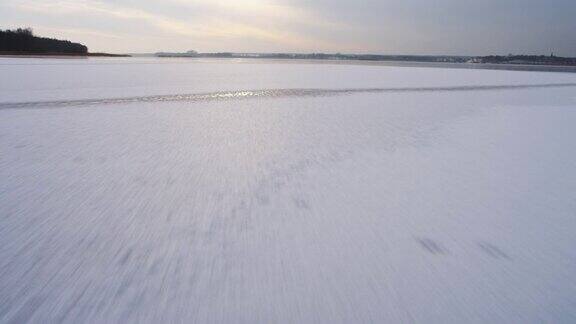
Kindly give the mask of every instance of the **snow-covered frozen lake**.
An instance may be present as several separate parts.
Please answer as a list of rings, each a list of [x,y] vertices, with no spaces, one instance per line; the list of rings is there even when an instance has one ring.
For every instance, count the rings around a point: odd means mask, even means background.
[[[576,73],[525,72],[258,61],[131,58],[121,59],[0,59],[0,323],[387,323],[576,323]]]

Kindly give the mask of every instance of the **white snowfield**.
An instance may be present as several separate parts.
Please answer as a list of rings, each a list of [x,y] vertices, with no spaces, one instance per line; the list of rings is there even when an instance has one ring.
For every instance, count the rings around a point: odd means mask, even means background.
[[[576,323],[576,74],[327,64],[280,63],[265,61],[148,59],[0,59],[0,323]]]

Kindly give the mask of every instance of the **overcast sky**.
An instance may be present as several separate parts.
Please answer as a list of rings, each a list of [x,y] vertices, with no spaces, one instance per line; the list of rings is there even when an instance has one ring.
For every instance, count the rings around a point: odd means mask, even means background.
[[[128,52],[184,51],[192,49],[204,52],[222,51],[245,52],[322,52],[408,54],[451,54],[474,55],[519,53],[534,54],[548,54],[552,51],[559,55],[576,56],[576,0],[314,0],[162,0],[0,0],[0,28],[32,27],[36,34],[73,40],[86,44],[91,51]]]

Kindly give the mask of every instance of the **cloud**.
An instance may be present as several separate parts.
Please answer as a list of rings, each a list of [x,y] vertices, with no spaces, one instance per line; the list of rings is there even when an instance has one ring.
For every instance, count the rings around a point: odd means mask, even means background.
[[[540,0],[486,0],[473,2],[456,0],[360,0],[163,0],[1,0],[0,5],[0,20],[11,26],[30,26],[39,31],[49,31],[53,37],[60,30],[87,44],[91,49],[122,52],[195,49],[200,51],[289,52],[365,52],[419,54],[446,54],[547,53],[551,50],[560,55],[576,55],[576,43],[573,36],[576,24],[571,14],[576,11],[576,3],[572,0],[550,0],[545,3]]]
[[[321,39],[315,39],[304,33],[295,32],[293,27],[298,26],[303,29],[307,27],[336,29],[338,25],[323,20],[299,8],[292,7],[282,4],[253,0],[229,1],[204,1],[200,0],[192,1],[174,0],[166,1],[191,13],[191,19],[176,18],[172,15],[160,14],[148,9],[132,7],[128,5],[96,0],[59,0],[55,1],[41,0],[23,0],[11,4],[20,11],[33,12],[46,15],[69,17],[78,17],[87,16],[100,18],[103,22],[109,19],[129,21],[135,24],[145,24],[172,38],[176,35],[194,40],[204,44],[212,42],[228,42],[232,44],[240,40],[272,44],[281,44],[286,48],[298,49],[303,48],[311,48],[319,45],[323,47],[335,47],[335,44],[330,44]],[[194,15],[193,9],[199,9],[203,12],[203,16]]]

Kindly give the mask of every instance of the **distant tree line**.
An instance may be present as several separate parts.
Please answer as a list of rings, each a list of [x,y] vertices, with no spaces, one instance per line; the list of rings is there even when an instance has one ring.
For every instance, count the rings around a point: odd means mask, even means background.
[[[476,60],[481,63],[504,64],[518,64],[541,65],[563,65],[572,66],[576,65],[576,58],[554,56],[553,54],[548,56],[542,55],[518,55],[496,56],[495,55],[489,56],[485,56],[477,58]]]
[[[229,58],[294,59],[323,60],[346,60],[408,62],[437,63],[483,63],[494,64],[525,65],[576,66],[576,58],[555,56],[554,54],[548,56],[542,55],[513,55],[501,56],[497,55],[487,56],[463,56],[441,55],[384,55],[372,54],[310,53],[306,54],[298,53],[237,53],[229,52],[201,53],[193,51],[179,53],[161,52],[154,54],[158,57],[188,57],[195,58],[199,57],[218,58]]]
[[[377,61],[396,61],[419,62],[442,62],[463,63],[468,61],[471,57],[459,56],[439,56],[417,55],[384,55],[362,54],[344,54],[338,53],[334,54],[322,53],[310,53],[306,54],[286,53],[237,53],[227,52],[205,53],[199,53],[195,51],[189,51],[182,53],[161,52],[154,54],[159,57],[198,57],[221,58],[260,58],[283,59],[300,59],[323,60],[354,60]]]
[[[84,45],[66,40],[61,40],[34,36],[33,32],[31,28],[20,28],[13,30],[0,30],[0,53],[29,54],[65,54],[84,55],[88,53],[88,48]]]

